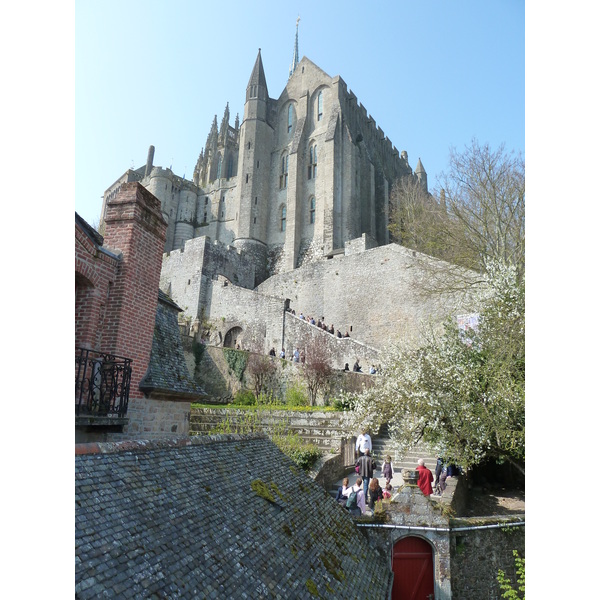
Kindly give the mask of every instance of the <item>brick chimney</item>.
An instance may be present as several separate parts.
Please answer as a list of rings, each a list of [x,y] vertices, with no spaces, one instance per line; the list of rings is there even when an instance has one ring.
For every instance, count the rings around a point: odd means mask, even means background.
[[[139,383],[146,371],[150,359],[158,298],[159,284],[167,225],[162,215],[160,201],[140,184],[136,182],[130,182],[122,185],[118,194],[106,204],[104,247],[122,255],[121,263],[111,292],[106,314],[103,347],[117,355],[132,358],[132,370],[130,398],[140,398],[144,396],[139,389]]]

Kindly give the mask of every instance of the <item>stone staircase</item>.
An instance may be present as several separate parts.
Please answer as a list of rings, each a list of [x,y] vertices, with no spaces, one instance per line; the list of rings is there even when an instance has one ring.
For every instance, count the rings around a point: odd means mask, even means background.
[[[397,452],[391,440],[386,426],[382,426],[379,432],[376,436],[372,436],[373,450],[372,456],[374,457],[377,467],[374,476],[379,478],[386,455],[391,456],[394,475],[391,483],[395,490],[404,483],[402,476],[402,469],[413,470],[417,467],[419,458],[423,458],[427,467],[431,470],[435,477],[435,471],[436,457],[434,452],[424,444],[418,444],[403,454]],[[343,483],[339,479],[328,491],[334,498],[337,494],[338,487]],[[354,469],[349,469],[347,474],[351,484],[355,481],[356,477]],[[380,485],[385,484],[385,481],[380,481]]]
[[[373,455],[378,467],[380,468],[387,455],[391,455],[393,469],[399,473],[401,469],[405,469],[414,470],[417,466],[419,458],[423,458],[425,462],[425,466],[430,469],[435,477],[435,467],[437,458],[435,454],[426,444],[420,443],[413,447],[408,451],[401,455],[395,448],[389,436],[387,426],[382,426],[377,436],[372,436],[373,448]]]

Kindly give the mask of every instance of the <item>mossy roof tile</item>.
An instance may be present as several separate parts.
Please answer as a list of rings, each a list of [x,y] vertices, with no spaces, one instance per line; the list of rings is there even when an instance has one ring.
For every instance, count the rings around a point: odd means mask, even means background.
[[[79,503],[76,507],[76,583],[82,597],[90,597],[89,588],[98,586],[123,598],[122,583],[129,583],[128,592],[137,597],[201,597],[210,589],[215,598],[315,598],[305,584],[311,578],[322,598],[385,597],[391,575],[386,560],[374,552],[346,512],[319,486],[300,470],[290,470],[291,462],[270,440],[260,435],[240,436],[200,436],[181,442],[131,444],[125,453],[120,446],[99,444],[99,454],[76,453],[76,486]],[[86,503],[89,498],[99,498],[102,492],[103,503]],[[109,560],[114,561],[108,570],[98,568]],[[92,586],[84,588],[94,572]],[[91,480],[93,485],[81,486],[82,482]]]

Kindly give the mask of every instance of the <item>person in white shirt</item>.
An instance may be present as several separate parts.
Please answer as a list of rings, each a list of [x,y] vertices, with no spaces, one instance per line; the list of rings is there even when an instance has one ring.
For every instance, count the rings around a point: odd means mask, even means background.
[[[361,457],[364,453],[367,448],[372,453],[372,443],[371,438],[367,432],[366,427],[358,437],[356,441],[356,450]]]

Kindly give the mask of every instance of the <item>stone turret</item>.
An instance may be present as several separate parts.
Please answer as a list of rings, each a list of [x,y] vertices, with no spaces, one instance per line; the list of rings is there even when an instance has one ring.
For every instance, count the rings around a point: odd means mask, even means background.
[[[152,144],[149,148],[148,152],[146,165],[145,170],[144,177],[148,177],[150,175],[153,165],[153,161],[155,148]]]
[[[423,189],[427,192],[427,174],[423,166],[420,158],[419,157],[417,165],[414,172],[417,178]]]

